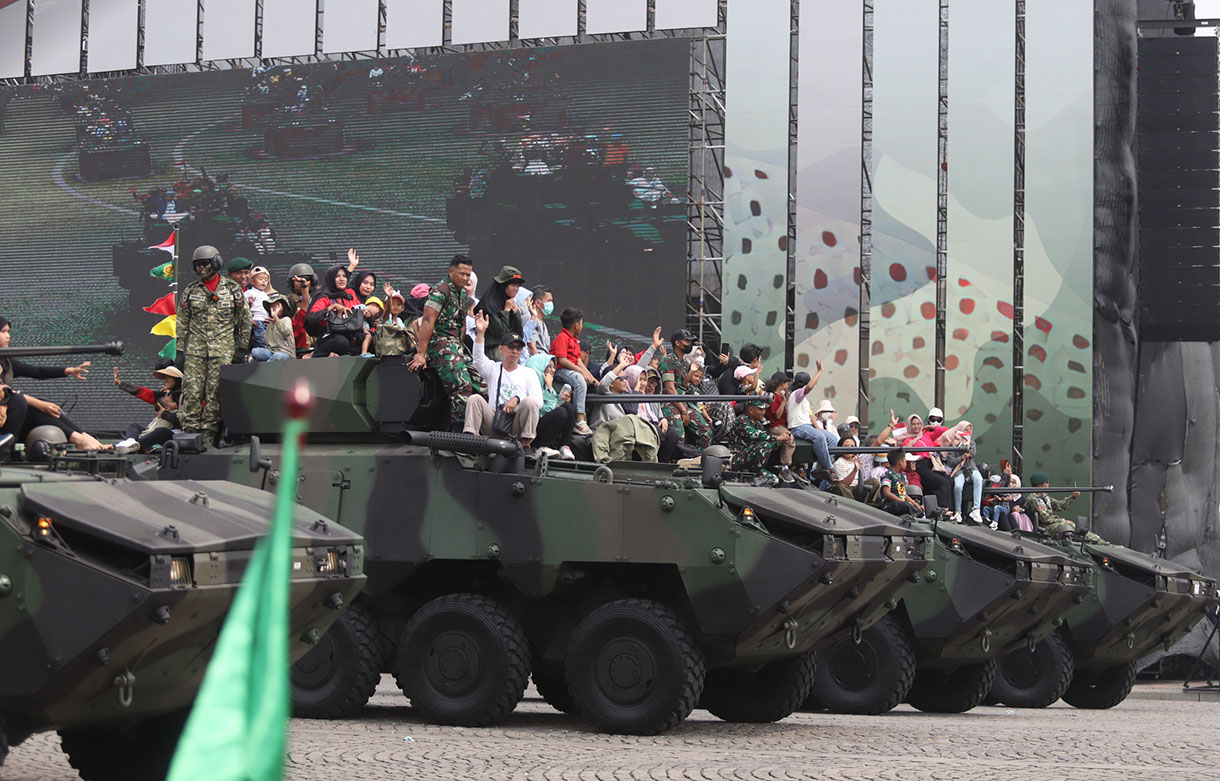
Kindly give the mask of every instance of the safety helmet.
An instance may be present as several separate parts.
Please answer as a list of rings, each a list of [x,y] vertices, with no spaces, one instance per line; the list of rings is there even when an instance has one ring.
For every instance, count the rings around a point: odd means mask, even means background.
[[[35,427],[28,434],[25,443],[27,458],[32,461],[43,462],[49,461],[55,445],[67,443],[67,438],[63,430],[56,426],[48,424]]]
[[[203,245],[196,248],[193,254],[192,261],[192,267],[196,263],[203,260],[210,260],[213,269],[218,272],[222,270],[224,266],[223,260],[218,250],[214,246],[208,245]]]
[[[310,278],[312,286],[317,286],[318,280],[315,272],[311,265],[307,263],[301,262],[293,265],[289,270],[289,277],[293,277]]]

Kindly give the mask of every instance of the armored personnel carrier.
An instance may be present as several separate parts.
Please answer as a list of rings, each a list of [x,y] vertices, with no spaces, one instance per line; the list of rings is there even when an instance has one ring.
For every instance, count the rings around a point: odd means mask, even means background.
[[[1093,590],[1067,613],[1061,627],[1033,647],[1014,650],[1001,658],[990,699],[1015,707],[1046,707],[1061,698],[1075,707],[1094,709],[1111,708],[1126,699],[1135,681],[1137,661],[1161,644],[1166,648],[1182,638],[1218,600],[1216,581],[1190,568],[1134,550],[1106,543],[1043,539],[1046,544],[1086,562],[1092,571]]]
[[[834,712],[875,714],[887,711],[904,701],[925,712],[960,713],[979,705],[991,689],[996,673],[996,659],[1012,647],[1033,647],[1061,625],[1064,614],[1088,598],[1092,581],[1089,564],[1031,540],[966,524],[918,522],[933,533],[925,540],[924,556],[931,563],[915,587],[906,592],[895,611],[864,632],[858,643],[843,640],[819,651],[811,706],[825,707]]]
[[[515,708],[531,673],[543,698],[561,710],[580,713],[602,731],[657,734],[677,725],[699,703],[727,721],[774,721],[791,713],[808,696],[815,647],[861,632],[884,615],[924,568],[923,543],[929,531],[896,522],[871,508],[826,497],[810,502],[800,491],[754,487],[723,471],[719,458],[706,457],[700,474],[670,465],[622,462],[606,465],[523,458],[515,442],[459,434],[418,432],[416,426],[437,416],[437,398],[400,359],[345,358],[225,366],[221,373],[221,402],[230,436],[261,438],[257,453],[246,445],[179,455],[175,463],[159,465],[162,478],[230,479],[274,485],[279,446],[268,443],[279,427],[276,398],[299,378],[308,378],[315,391],[318,420],[302,458],[297,498],[304,504],[362,533],[368,545],[367,586],[311,656],[294,669],[294,701],[298,715],[346,717],[365,705],[382,671],[391,672],[424,719],[467,726],[496,723]],[[246,468],[262,458],[272,464],[262,477]]]
[[[255,544],[268,530],[275,496],[253,488],[222,481],[148,481],[122,456],[55,450],[46,465],[15,461],[7,448],[0,464],[0,670],[0,765],[9,748],[37,731],[58,730],[70,762],[86,780],[164,778],[174,747]],[[294,518],[290,629],[292,659],[297,660],[313,648],[364,583],[361,537],[300,506]],[[2,353],[36,354],[37,348],[16,348]]]

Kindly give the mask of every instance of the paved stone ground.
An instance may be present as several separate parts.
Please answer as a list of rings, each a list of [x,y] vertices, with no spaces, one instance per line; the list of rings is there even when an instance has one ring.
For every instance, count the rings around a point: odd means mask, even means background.
[[[1157,779],[1220,779],[1220,703],[1133,697],[1110,711],[1082,711],[1060,704],[1047,709],[1027,711],[985,706],[955,717],[923,714],[904,706],[882,717],[856,717],[804,712],[772,725],[732,725],[697,710],[685,724],[664,736],[641,738],[600,735],[546,706],[532,689],[506,725],[482,730],[423,725],[387,677],[362,719],[343,722],[294,720],[287,778],[303,780],[390,779],[575,779],[593,781],[652,779],[937,779],[995,779],[1027,781],[1046,779]],[[55,735],[39,735],[13,750],[0,775],[6,781],[55,781],[77,778],[59,751]]]

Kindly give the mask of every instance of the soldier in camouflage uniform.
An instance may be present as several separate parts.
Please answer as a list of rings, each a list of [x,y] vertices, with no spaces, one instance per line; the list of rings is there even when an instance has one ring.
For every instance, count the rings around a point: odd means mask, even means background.
[[[661,357],[658,370],[661,374],[664,394],[686,394],[690,392],[687,383],[687,375],[689,368],[686,356],[697,342],[690,330],[680,329],[671,336],[672,352]],[[662,413],[669,422],[670,427],[678,432],[679,440],[686,441],[688,433],[693,444],[702,449],[709,445],[711,432],[710,424],[704,415],[694,410],[694,405],[681,402],[663,404]]]
[[[429,365],[436,370],[448,396],[451,424],[463,424],[465,419],[466,401],[475,389],[472,378],[475,373],[462,339],[465,328],[469,297],[465,289],[473,270],[472,260],[465,255],[455,255],[451,261],[447,278],[433,286],[425,302],[414,358],[409,365],[410,370],[416,371]]]
[[[201,278],[189,284],[179,295],[177,306],[177,350],[176,363],[183,371],[182,398],[179,416],[184,430],[204,432],[215,442],[219,437],[221,425],[219,394],[219,372],[224,364],[243,361],[248,354],[252,327],[252,317],[240,284],[218,274],[224,263],[215,247],[205,245],[195,249],[192,265]]]
[[[1081,493],[1077,491],[1061,499],[1054,499],[1044,493],[1035,493],[1027,495],[1023,509],[1034,521],[1037,529],[1048,535],[1076,534],[1076,526],[1075,522],[1059,517],[1054,513],[1067,510]],[[1031,476],[1030,487],[1043,487],[1049,485],[1049,476],[1042,471]],[[1100,542],[1102,538],[1091,532],[1085,532],[1084,539],[1091,542]]]
[[[734,419],[727,430],[724,442],[734,452],[729,467],[732,471],[752,473],[757,475],[770,485],[778,485],[780,481],[779,477],[765,468],[775,448],[783,441],[790,441],[792,434],[772,435],[765,418],[767,403],[764,399],[746,401],[746,411]]]

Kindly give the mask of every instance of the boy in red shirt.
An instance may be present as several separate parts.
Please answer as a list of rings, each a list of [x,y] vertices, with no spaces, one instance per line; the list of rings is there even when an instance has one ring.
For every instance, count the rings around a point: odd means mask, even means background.
[[[785,372],[777,370],[765,384],[764,389],[773,395],[773,399],[765,413],[770,433],[777,436],[788,433],[786,404],[791,380]],[[796,445],[794,438],[790,437],[786,440],[780,440],[779,450],[780,456],[780,478],[786,482],[791,481],[791,467]]]
[[[581,350],[579,336],[583,328],[583,312],[579,309],[565,308],[560,317],[562,328],[559,334],[554,337],[551,344],[551,352],[556,358],[557,368],[555,374],[556,379],[568,383],[572,389],[572,401],[576,409],[576,423],[573,429],[576,434],[587,435],[593,433],[586,421],[586,393],[589,384],[596,384],[597,380],[581,361]]]

